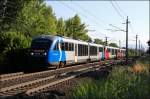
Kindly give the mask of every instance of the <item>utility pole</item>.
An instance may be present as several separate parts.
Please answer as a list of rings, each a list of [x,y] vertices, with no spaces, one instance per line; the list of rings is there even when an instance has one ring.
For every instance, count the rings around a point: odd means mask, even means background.
[[[119,39],[119,48],[121,48],[121,41]]]
[[[140,55],[140,39],[139,41],[139,57]]]
[[[137,41],[138,35],[136,35],[136,57],[138,52],[137,49]]]
[[[126,65],[128,62],[128,26],[129,20],[128,22],[128,17],[127,15],[126,24]]]
[[[105,45],[107,46],[108,41],[107,40],[108,37],[105,37]]]
[[[150,56],[150,38],[148,42],[147,41],[149,48],[148,53]]]
[[[128,20],[128,15],[125,23],[122,24],[126,24],[126,30],[121,29],[111,24],[109,25],[112,26],[118,29],[119,30],[114,30],[117,31],[121,31],[126,32],[126,65],[128,62],[128,25],[130,22]],[[106,29],[109,30],[113,30],[111,29]]]

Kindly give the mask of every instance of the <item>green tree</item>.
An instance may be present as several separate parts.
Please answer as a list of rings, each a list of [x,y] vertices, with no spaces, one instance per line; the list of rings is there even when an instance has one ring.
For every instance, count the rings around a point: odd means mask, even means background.
[[[57,34],[63,36],[65,35],[65,23],[63,19],[64,18],[59,18],[57,24]]]
[[[109,46],[116,47],[117,47],[119,46],[115,43],[110,43]]]
[[[77,15],[76,15],[72,18],[68,18],[70,19],[66,20],[65,25],[66,23],[66,34],[65,35],[69,37],[71,37],[75,39],[79,39],[87,41],[89,40],[89,36],[87,34],[88,30],[86,29],[86,25],[83,23],[81,23],[81,20],[79,16]]]
[[[0,34],[0,53],[4,53],[10,50],[20,48],[26,48],[30,46],[30,44],[31,38],[28,37],[27,39],[22,33],[18,33],[18,34],[15,32],[8,32]]]
[[[14,24],[14,28],[17,32],[21,32],[32,37],[37,35],[44,34],[50,34],[51,32],[51,36],[52,35],[56,34],[56,18],[53,12],[51,7],[49,6],[47,7],[43,1],[44,0],[38,1],[40,0],[31,0],[27,5],[26,4],[20,13],[19,13],[18,17],[19,21],[18,19],[15,26]]]
[[[101,39],[96,38],[95,40],[94,38],[94,43],[98,44],[105,45],[105,41],[104,43]]]
[[[0,12],[0,27],[1,25],[0,30],[2,34],[2,31],[7,32],[5,31],[9,31],[9,29],[11,29],[13,25],[13,23],[15,23],[17,19],[17,17],[19,13],[23,8],[26,3],[27,5],[29,0],[1,0],[0,5],[0,9],[1,7]]]

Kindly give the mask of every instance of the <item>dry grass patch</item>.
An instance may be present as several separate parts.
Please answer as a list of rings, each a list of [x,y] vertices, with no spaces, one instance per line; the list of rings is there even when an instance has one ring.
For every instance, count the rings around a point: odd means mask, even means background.
[[[147,71],[148,69],[148,67],[144,64],[142,63],[138,63],[134,65],[134,66],[129,68],[129,71],[136,73],[143,73]]]

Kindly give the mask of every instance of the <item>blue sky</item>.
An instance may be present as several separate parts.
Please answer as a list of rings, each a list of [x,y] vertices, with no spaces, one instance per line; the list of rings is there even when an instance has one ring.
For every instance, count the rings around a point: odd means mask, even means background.
[[[87,29],[92,30],[96,30],[94,31],[90,31],[89,30],[88,35],[94,39],[95,38],[99,38],[104,40],[106,35],[108,37],[108,41],[117,43],[117,45],[120,39],[121,41],[121,46],[125,46],[125,32],[120,32],[122,31],[116,32],[112,32],[106,29],[117,29],[113,27],[108,24],[112,24],[122,29],[125,29],[125,24],[121,24],[124,23],[126,20],[126,16],[130,17],[129,18],[130,23],[129,26],[129,47],[135,47],[135,36],[136,34],[140,35],[138,36],[141,42],[144,47],[147,47],[146,41],[147,42],[149,38],[149,2],[147,1],[45,1],[47,5],[53,6],[52,7],[54,12],[57,18],[63,17],[61,18],[67,19],[74,16],[76,14],[78,14],[80,17],[83,23],[84,23],[87,25]],[[113,7],[113,4],[118,9],[121,15],[119,15]]]

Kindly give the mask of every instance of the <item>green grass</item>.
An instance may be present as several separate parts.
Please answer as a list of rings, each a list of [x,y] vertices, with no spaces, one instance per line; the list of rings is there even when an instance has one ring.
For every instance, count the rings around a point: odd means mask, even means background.
[[[79,87],[78,87],[74,90],[72,94],[72,98],[77,99],[150,99],[150,95],[149,93],[150,89],[149,82],[149,78],[150,78],[148,70],[149,70],[147,59],[141,59],[143,60],[139,60],[135,65],[139,64],[145,67],[145,69],[141,71],[143,72],[138,72],[134,71],[134,68],[131,72],[132,67],[124,68],[126,67],[115,67],[110,74],[106,79],[92,80],[89,79],[88,81],[80,83]]]

